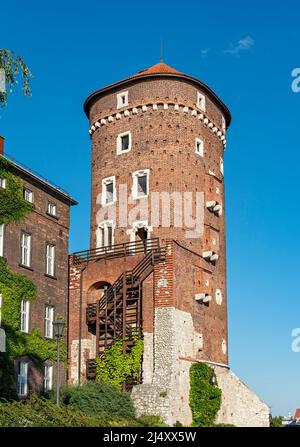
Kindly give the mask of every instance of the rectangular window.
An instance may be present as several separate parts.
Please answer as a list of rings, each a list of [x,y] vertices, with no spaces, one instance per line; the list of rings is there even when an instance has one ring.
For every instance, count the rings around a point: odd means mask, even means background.
[[[0,224],[0,257],[3,257],[4,255],[4,224]]]
[[[226,129],[226,121],[223,115],[222,118],[222,130],[225,131]]]
[[[205,111],[206,108],[205,103],[205,97],[202,93],[198,92],[197,95],[197,107],[201,109],[203,111]]]
[[[56,216],[56,205],[52,203],[49,202],[48,205],[47,209],[47,213],[53,216]]]
[[[107,248],[112,248],[113,244],[114,244],[113,229],[113,223],[111,222],[104,222],[99,225],[99,226],[97,234],[97,247],[100,248],[109,247]]]
[[[55,246],[52,244],[47,243],[46,246],[46,274],[52,276],[54,276],[55,268]]]
[[[125,153],[131,150],[131,144],[132,146],[131,138],[131,134],[129,131],[118,135],[117,140],[117,155],[119,155],[123,153]]]
[[[0,296],[0,328],[2,324],[2,311],[3,301],[3,297],[1,293]]]
[[[29,317],[30,307],[30,303],[28,300],[24,299],[21,301],[20,318],[20,328],[21,332],[29,333]]]
[[[26,188],[24,190],[24,199],[30,203],[33,203],[33,192],[30,190]]]
[[[44,392],[46,393],[51,391],[53,387],[53,366],[48,366],[47,364],[44,368]]]
[[[26,362],[21,361],[18,365],[18,375],[17,388],[17,392],[18,396],[26,396],[28,392],[28,363]]]
[[[128,92],[126,91],[127,92],[122,92],[118,94],[117,95],[117,107],[118,109],[124,107],[128,105]]]
[[[54,307],[49,305],[46,305],[45,308],[45,334],[44,332],[45,337],[53,339],[53,329],[54,311]]]
[[[224,174],[224,161],[222,157],[220,157],[220,171],[223,176]]]
[[[6,189],[6,178],[2,177],[0,177],[0,186],[2,189]]]
[[[196,154],[197,154],[202,157],[204,156],[204,144],[202,140],[198,138],[196,138],[195,146],[195,150]]]
[[[111,178],[106,178],[102,180],[102,204],[103,206],[107,205],[112,204],[116,201],[115,179],[115,177],[109,177]]]
[[[149,170],[147,169],[148,170],[138,171],[133,173],[133,186],[132,195],[134,199],[138,198],[145,197],[149,194]]]
[[[30,267],[31,263],[31,235],[28,234],[23,232],[21,235],[21,264],[24,266]]]

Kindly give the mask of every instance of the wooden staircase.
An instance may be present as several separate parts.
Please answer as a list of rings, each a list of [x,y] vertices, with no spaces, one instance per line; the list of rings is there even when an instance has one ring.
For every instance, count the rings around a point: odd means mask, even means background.
[[[105,290],[104,294],[97,303],[88,305],[86,311],[86,321],[90,332],[96,334],[96,341],[97,357],[99,357],[113,344],[115,339],[126,339],[123,343],[123,352],[129,352],[133,345],[133,335],[142,338],[142,301],[143,283],[149,276],[153,272],[155,264],[162,262],[165,258],[165,250],[158,247],[148,252],[133,270],[129,270],[123,273],[109,288]],[[87,361],[87,378],[94,379],[96,372],[96,365],[95,358]]]

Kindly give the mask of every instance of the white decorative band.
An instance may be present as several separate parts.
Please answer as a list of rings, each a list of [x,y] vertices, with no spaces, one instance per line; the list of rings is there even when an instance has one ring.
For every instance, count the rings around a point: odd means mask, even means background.
[[[205,126],[221,140],[225,149],[226,145],[226,139],[225,132],[217,127],[202,111],[201,113],[196,109],[191,109],[187,106],[171,103],[172,104],[162,103],[158,103],[163,106],[163,110],[169,110],[170,106],[174,106],[174,111],[178,111],[182,110],[186,114],[191,113],[192,116],[202,121]],[[141,111],[143,113],[147,112],[148,108],[149,107],[156,111],[158,110],[158,104],[153,103],[153,104],[142,105],[131,108],[102,118],[92,124],[89,130],[89,134],[92,135],[97,129],[110,123],[115,120],[119,120],[123,117],[127,117],[131,114],[136,115]]]

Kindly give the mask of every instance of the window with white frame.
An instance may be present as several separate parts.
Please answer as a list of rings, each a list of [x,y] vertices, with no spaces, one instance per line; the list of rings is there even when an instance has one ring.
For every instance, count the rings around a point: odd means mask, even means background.
[[[23,232],[22,231],[21,238],[21,264],[24,266],[30,267],[31,263],[31,235],[27,233]]]
[[[117,94],[117,107],[118,109],[124,107],[128,105],[128,91],[126,91]]]
[[[46,393],[51,391],[53,387],[53,366],[49,365],[45,365],[44,368],[44,392]]]
[[[114,176],[112,177],[106,178],[102,180],[102,204],[103,206],[107,205],[112,204],[116,201],[116,193],[115,182],[115,178]]]
[[[20,361],[18,365],[18,373],[17,388],[17,392],[18,396],[26,396],[28,392],[28,363],[23,361]]]
[[[224,174],[224,161],[222,157],[220,157],[220,171],[223,176]]]
[[[225,131],[226,129],[226,121],[223,115],[222,118],[222,130]]]
[[[117,136],[117,155],[119,155],[130,151],[131,149],[132,141],[131,136],[131,132],[129,131],[127,131]]]
[[[2,312],[3,300],[3,296],[4,295],[0,294],[0,328],[2,324]]]
[[[196,154],[202,157],[204,156],[204,144],[202,140],[198,138],[196,138],[195,143],[195,150]]]
[[[54,276],[55,270],[55,245],[51,244],[52,243],[47,243],[46,246],[46,274],[52,276]]]
[[[53,216],[56,216],[56,204],[51,203],[50,201],[48,204],[47,211],[47,213]]]
[[[98,228],[97,235],[97,247],[100,248],[106,247],[110,248],[113,246],[114,242],[114,229],[113,224],[111,221],[107,221],[101,223]]]
[[[30,308],[30,304],[29,300],[24,299],[23,298],[21,302],[20,315],[20,328],[21,332],[29,333],[29,320]]]
[[[0,257],[3,257],[4,255],[4,224],[0,224]]]
[[[4,177],[0,177],[0,186],[2,189],[6,189],[6,178]]]
[[[27,202],[32,203],[33,203],[33,193],[30,189],[26,188],[24,190],[24,198]]]
[[[206,104],[205,97],[202,93],[198,92],[197,93],[197,107],[201,109],[203,111],[207,110],[206,109]]]
[[[50,305],[46,305],[45,308],[45,330],[44,334],[46,338],[53,338],[53,330],[54,312],[54,307]]]
[[[149,194],[149,173],[150,173],[149,169],[144,169],[146,170],[137,171],[132,174],[133,176],[133,180],[132,195],[134,199],[145,197]]]

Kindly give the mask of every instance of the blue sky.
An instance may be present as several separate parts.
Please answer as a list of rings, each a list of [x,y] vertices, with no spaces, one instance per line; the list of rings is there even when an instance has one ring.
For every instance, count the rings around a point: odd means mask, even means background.
[[[6,137],[6,151],[18,159],[69,191],[80,203],[72,212],[70,247],[71,251],[87,248],[89,241],[90,170],[90,143],[87,120],[82,109],[83,101],[90,92],[159,62],[160,40],[164,40],[164,61],[179,70],[200,78],[216,91],[232,111],[233,121],[228,133],[225,159],[227,211],[228,304],[231,368],[271,406],[273,414],[282,414],[300,407],[300,354],[291,351],[292,329],[300,327],[299,232],[300,95],[291,91],[292,69],[300,66],[299,39],[300,5],[295,1],[276,2],[243,2],[215,0],[214,4],[202,1],[92,1],[54,1],[46,3],[12,1],[1,4],[0,46],[21,54],[33,72],[32,99],[25,98],[16,90],[9,100],[9,105],[0,111],[0,133]]]

